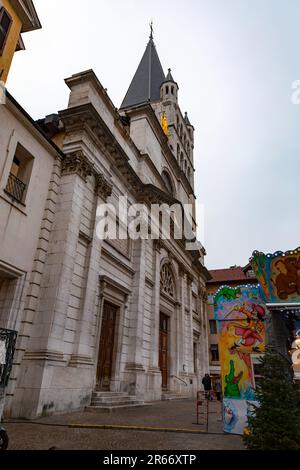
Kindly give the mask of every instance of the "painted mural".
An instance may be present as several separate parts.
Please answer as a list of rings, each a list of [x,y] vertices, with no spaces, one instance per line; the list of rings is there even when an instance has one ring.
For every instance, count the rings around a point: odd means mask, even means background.
[[[257,286],[250,285],[233,288],[226,286],[220,288],[214,297],[215,317],[218,323],[221,369],[222,387],[224,402],[224,431],[238,433],[236,429],[241,429],[247,421],[246,412],[248,408],[247,403],[255,402],[255,383],[252,358],[253,354],[263,353],[265,346],[265,330],[266,308]],[[234,414],[231,425],[228,424],[230,412],[227,403]],[[227,411],[227,424],[226,419],[225,407]]]
[[[224,432],[238,434],[242,435],[247,427],[248,422],[248,418],[253,411],[253,405],[258,406],[258,402],[245,400],[236,400],[224,399],[223,404],[224,428]]]
[[[300,303],[300,247],[296,249],[284,253],[279,251],[273,254],[266,254],[256,251],[254,252],[250,262],[260,284],[263,298],[266,303]]]

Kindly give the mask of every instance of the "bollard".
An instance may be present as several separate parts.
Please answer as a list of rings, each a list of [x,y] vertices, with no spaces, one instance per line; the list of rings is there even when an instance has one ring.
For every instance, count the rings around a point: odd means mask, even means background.
[[[206,429],[207,432],[208,430],[208,421],[209,407],[208,409],[209,404],[208,400],[205,397],[205,393],[201,391],[200,390],[197,394],[196,410],[197,418],[197,425],[205,425]],[[199,418],[201,418],[201,423],[199,422]]]

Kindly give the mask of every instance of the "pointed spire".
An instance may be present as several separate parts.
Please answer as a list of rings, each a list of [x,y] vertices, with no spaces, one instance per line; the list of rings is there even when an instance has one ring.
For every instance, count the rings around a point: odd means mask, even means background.
[[[153,23],[150,24],[150,37],[144,54],[139,65],[123,101],[120,109],[130,107],[149,102],[159,101],[160,97],[160,88],[165,79],[165,75],[157,53],[153,38]]]
[[[171,81],[175,83],[175,82],[172,75],[171,70],[171,68],[169,68],[168,71],[168,73],[164,81],[165,82],[169,82]]]
[[[188,115],[188,114],[186,111],[185,114],[184,119],[187,126],[193,127],[189,120]]]

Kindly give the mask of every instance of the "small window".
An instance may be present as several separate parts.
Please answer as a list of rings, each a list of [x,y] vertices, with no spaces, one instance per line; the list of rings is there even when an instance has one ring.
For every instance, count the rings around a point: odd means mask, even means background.
[[[198,347],[196,342],[194,342],[193,345],[193,356],[194,370],[195,375],[198,371]]]
[[[11,25],[12,23],[12,19],[8,12],[6,11],[4,7],[3,6],[0,10],[0,56],[3,53]]]
[[[173,184],[170,175],[165,171],[162,172],[162,177],[165,185],[169,193],[173,195],[174,191],[173,188]]]
[[[210,346],[210,348],[211,362],[219,362],[219,349],[218,345],[214,344]]]
[[[183,167],[184,159],[183,152],[181,152],[180,161],[180,166],[183,171]]]
[[[255,278],[255,274],[254,270],[250,269],[246,272],[246,277],[251,278]]]
[[[174,95],[174,86],[172,86],[171,89],[171,94]]]
[[[191,171],[190,167],[188,167],[187,172],[187,177],[190,182],[191,179]]]
[[[16,150],[14,158],[12,164],[7,184],[5,190],[13,199],[24,204],[26,196],[32,170],[34,158],[32,156],[22,145],[18,144]]]
[[[215,320],[211,320],[209,321],[210,327],[210,333],[213,335],[217,334],[217,325]]]
[[[166,86],[166,93],[168,96],[169,92],[169,88],[170,87]]]

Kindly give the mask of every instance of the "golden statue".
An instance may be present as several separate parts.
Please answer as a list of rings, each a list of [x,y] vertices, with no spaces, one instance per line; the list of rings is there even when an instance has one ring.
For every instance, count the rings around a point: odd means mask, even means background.
[[[169,140],[168,124],[166,114],[167,113],[163,112],[161,122],[161,126],[163,130],[163,131]]]

